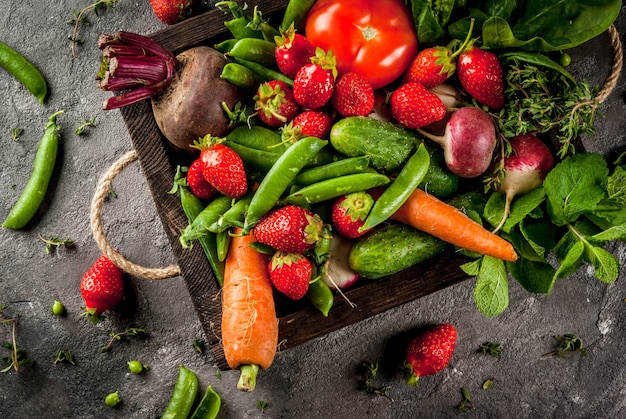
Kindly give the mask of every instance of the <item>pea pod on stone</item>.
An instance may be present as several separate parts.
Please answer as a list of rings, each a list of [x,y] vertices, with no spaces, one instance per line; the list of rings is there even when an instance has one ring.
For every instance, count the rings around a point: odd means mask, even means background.
[[[217,417],[221,407],[221,398],[217,392],[209,385],[206,390],[204,395],[199,404],[193,413],[190,417],[190,419],[214,419]]]
[[[196,397],[198,388],[198,380],[196,374],[182,365],[180,365],[178,377],[173,390],[172,394],[164,412],[161,417],[161,419],[186,419],[190,412]]]
[[[0,67],[4,68],[7,72],[17,79],[29,92],[33,94],[38,101],[43,104],[47,98],[48,92],[47,82],[41,72],[28,59],[18,52],[4,43],[0,41]]]

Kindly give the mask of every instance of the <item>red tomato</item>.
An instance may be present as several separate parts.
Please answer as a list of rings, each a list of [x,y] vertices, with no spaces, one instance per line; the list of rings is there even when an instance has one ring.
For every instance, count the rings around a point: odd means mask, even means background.
[[[417,53],[418,43],[416,32],[411,13],[401,0],[317,0],[308,15],[305,29],[307,38],[315,45],[327,51],[331,50],[336,59],[339,73],[354,72],[369,80],[375,90],[392,82],[404,73]]]

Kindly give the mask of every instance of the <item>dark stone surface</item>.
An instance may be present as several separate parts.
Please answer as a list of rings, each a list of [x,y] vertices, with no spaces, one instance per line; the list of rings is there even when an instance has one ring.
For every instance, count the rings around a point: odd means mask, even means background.
[[[4,93],[0,111],[0,197],[0,217],[4,218],[25,184],[46,119],[57,110],[66,110],[59,118],[63,139],[53,190],[37,222],[23,231],[0,230],[0,305],[6,305],[3,317],[18,317],[17,341],[34,363],[18,372],[0,373],[0,416],[7,418],[140,418],[159,417],[168,401],[181,363],[198,373],[202,390],[209,384],[223,397],[222,417],[368,417],[457,417],[462,386],[471,392],[474,403],[473,417],[626,417],[626,328],[624,272],[615,284],[605,285],[596,280],[590,267],[584,267],[572,277],[558,281],[550,295],[532,295],[522,289],[515,281],[510,281],[510,307],[500,316],[486,319],[477,311],[473,299],[473,281],[467,281],[279,354],[271,368],[261,373],[254,394],[236,391],[237,372],[222,372],[220,378],[210,356],[193,351],[193,340],[204,336],[181,278],[153,282],[127,277],[127,299],[101,323],[94,326],[81,317],[82,300],[77,286],[83,273],[100,254],[89,229],[89,206],[98,177],[132,145],[119,111],[103,112],[99,107],[108,94],[97,89],[94,78],[99,66],[98,34],[125,30],[148,34],[165,27],[153,16],[147,1],[120,1],[115,8],[88,15],[91,26],[81,27],[77,36],[84,41],[72,58],[68,38],[73,28],[65,22],[88,3],[75,0],[53,2],[7,0],[0,11],[0,40],[18,49],[43,71],[52,93],[46,105],[39,104],[15,79],[0,71],[0,90]],[[110,240],[127,258],[147,267],[160,267],[174,262],[150,195],[137,163],[125,170],[113,184],[118,197],[107,202],[103,220]],[[406,387],[397,368],[402,358],[401,342],[406,334],[425,323],[446,321],[455,324],[460,334],[451,366],[438,375],[422,379],[417,389]],[[624,78],[600,109],[606,118],[598,119],[596,136],[583,139],[588,149],[608,156],[626,144]],[[572,51],[575,74],[601,85],[612,57],[606,34]],[[380,360],[378,383],[389,385],[391,400],[361,391],[359,365],[365,360]],[[589,352],[585,358],[577,354],[568,359],[541,356],[555,348],[553,336],[569,333],[583,337]],[[146,328],[148,338],[132,337],[116,342],[108,354],[99,351],[110,339],[109,330],[120,331],[130,325]],[[76,247],[47,253],[37,234],[73,239]],[[476,352],[484,341],[498,341],[505,347],[499,360]],[[125,363],[136,358],[152,368],[142,375],[131,375]],[[118,389],[124,403],[115,410],[104,405],[104,396]],[[96,116],[96,126],[83,136],[73,134],[80,122]],[[58,350],[71,351],[77,365],[53,363]],[[56,298],[66,304],[67,316],[54,317],[49,309]],[[616,243],[609,248],[625,264],[626,246]],[[10,139],[11,128],[25,129],[18,142]],[[1,325],[0,342],[10,339],[10,328]],[[256,407],[259,399],[270,403],[264,414]],[[616,24],[624,34],[624,9]],[[496,380],[488,391],[481,388],[486,379]]]

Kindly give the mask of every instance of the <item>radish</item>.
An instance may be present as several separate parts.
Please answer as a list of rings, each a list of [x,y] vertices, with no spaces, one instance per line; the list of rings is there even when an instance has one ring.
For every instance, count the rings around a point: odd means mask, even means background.
[[[461,177],[468,178],[476,177],[486,172],[491,163],[493,152],[497,143],[495,125],[491,117],[487,112],[475,107],[463,107],[453,112],[446,125],[444,135],[435,135],[418,128],[421,134],[442,146],[444,150],[444,160],[450,171]]]
[[[349,256],[352,245],[351,241],[336,234],[334,234],[331,241],[330,249],[328,258],[325,263],[325,267],[322,279],[331,289],[338,290],[346,288],[354,284],[360,276],[349,267]]]
[[[102,50],[103,64],[97,78],[101,89],[120,93],[107,99],[102,106],[104,110],[117,109],[147,99],[151,99],[153,114],[159,128],[167,140],[180,149],[191,150],[194,141],[209,134],[215,137],[221,137],[226,134],[232,125],[230,117],[223,108],[232,109],[242,97],[238,87],[220,77],[223,67],[229,62],[221,52],[207,46],[199,46],[186,50],[176,56],[161,45],[150,38],[135,33],[120,31],[113,35],[101,35],[97,46]]]
[[[504,176],[496,191],[506,195],[505,208],[503,217],[493,232],[497,232],[504,224],[510,212],[510,207],[511,203],[516,196],[530,192],[534,190],[540,186],[548,173],[554,166],[554,159],[549,149],[540,139],[533,135],[529,134],[514,136],[509,142],[513,152],[505,158],[503,168]]]

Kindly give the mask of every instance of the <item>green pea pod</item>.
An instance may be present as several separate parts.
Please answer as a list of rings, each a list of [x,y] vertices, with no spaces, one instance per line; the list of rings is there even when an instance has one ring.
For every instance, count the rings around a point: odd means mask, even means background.
[[[191,224],[186,227],[180,235],[179,239],[183,247],[188,247],[190,242],[195,239],[205,236],[209,232],[209,228],[213,223],[217,221],[222,214],[232,206],[232,199],[222,195],[220,195],[208,204],[198,215]]]
[[[263,172],[268,172],[280,157],[280,154],[269,151],[260,150],[243,145],[226,141],[225,144],[232,148],[241,158],[245,165]]]
[[[239,58],[234,56],[230,56],[234,61],[252,70],[261,81],[279,80],[284,82],[289,86],[293,87],[293,80],[279,71],[269,68],[268,67],[253,61],[248,60]]]
[[[59,111],[50,116],[43,135],[39,143],[32,170],[29,178],[19,198],[10,211],[2,226],[11,229],[21,229],[32,219],[41,205],[46,194],[51,177],[53,173],[57,157],[59,140],[59,128],[56,122],[56,117],[65,111]]]
[[[369,156],[360,156],[358,157],[351,157],[338,160],[330,163],[315,167],[306,169],[299,173],[294,180],[294,184],[305,186],[328,179],[345,175],[357,173],[361,173],[367,170],[369,166]]]
[[[307,297],[311,304],[321,312],[324,317],[328,316],[329,312],[333,305],[334,301],[334,296],[332,291],[326,283],[325,283],[320,276],[310,283],[307,292]],[[324,268],[321,267],[319,272],[322,273]]]
[[[313,204],[335,198],[353,192],[361,191],[380,186],[383,186],[391,182],[387,176],[377,173],[364,173],[352,174],[325,180],[306,186],[287,196],[281,200],[281,204],[293,204],[303,206],[309,204]]]
[[[232,227],[243,227],[243,224],[248,207],[254,193],[255,192],[250,192],[238,200],[226,211],[219,218],[219,219],[208,228],[210,232],[220,233],[225,231]]]
[[[215,49],[220,52],[225,53],[229,52],[236,43],[237,43],[238,39],[228,39],[213,45],[214,49]]]
[[[250,126],[246,125],[241,125],[232,129],[225,137],[227,141],[236,143],[248,147],[260,150],[281,154],[288,147],[288,143],[284,143],[282,137],[277,131],[258,125],[254,125]]]
[[[418,186],[426,175],[430,164],[430,159],[429,154],[424,145],[421,143],[417,150],[407,161],[398,175],[375,202],[370,211],[363,225],[359,230],[364,231],[377,225],[388,219],[408,198],[411,194]]]
[[[292,23],[295,29],[300,32],[304,33],[304,22],[309,11],[315,2],[315,0],[289,0],[284,13],[282,22],[280,27],[283,31],[287,30]]]
[[[227,54],[228,56],[256,63],[269,68],[276,68],[276,63],[275,52],[276,44],[273,42],[255,38],[239,39]]]
[[[525,63],[539,66],[553,70],[559,73],[574,83],[577,83],[575,79],[571,74],[571,73],[558,63],[547,56],[542,54],[522,51],[514,51],[505,53],[499,55],[500,60],[504,62],[513,62],[517,61]]]
[[[217,254],[219,262],[224,262],[226,259],[231,241],[231,237],[228,231],[224,231],[216,233],[216,238]]]
[[[182,365],[180,365],[178,377],[171,396],[167,406],[160,419],[187,419],[197,395],[198,387],[198,380],[196,374]]]
[[[220,288],[223,284],[223,279],[224,263],[219,258],[216,236],[214,233],[208,232],[206,234],[197,238],[213,271]],[[204,209],[204,203],[185,187],[179,185],[178,189],[181,201],[181,205],[187,217],[190,225]]]
[[[314,255],[315,263],[320,268],[329,256],[331,247],[332,239],[332,229],[329,224],[325,224],[321,235],[315,246],[312,251],[313,257]]]
[[[220,411],[221,405],[221,398],[218,393],[215,392],[211,386],[208,386],[200,403],[196,409],[190,417],[190,419],[215,419]]]
[[[31,62],[18,52],[2,42],[0,42],[0,67],[2,67],[20,82],[29,92],[33,94],[38,101],[43,104],[47,98],[48,90],[47,84],[45,79],[41,73]]]
[[[264,215],[277,203],[280,197],[292,183],[296,175],[314,155],[316,155],[328,142],[314,137],[304,137],[293,144],[281,155],[260,183],[250,203],[244,224],[244,232],[249,231],[259,220]]]
[[[258,85],[258,80],[254,72],[246,67],[240,64],[231,62],[226,64],[223,68],[220,77],[239,87],[246,88],[252,88]]]
[[[251,19],[249,16],[240,16],[223,23],[235,39],[258,38],[258,39],[263,38],[263,34],[261,31],[254,29],[249,26]]]

